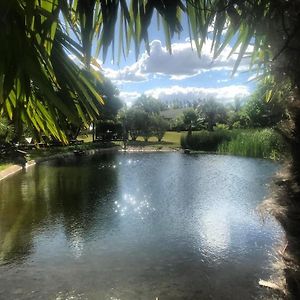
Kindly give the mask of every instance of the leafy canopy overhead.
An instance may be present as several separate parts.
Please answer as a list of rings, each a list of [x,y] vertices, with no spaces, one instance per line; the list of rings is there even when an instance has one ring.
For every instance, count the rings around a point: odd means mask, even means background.
[[[164,30],[167,48],[172,52],[171,41],[173,34],[183,30],[180,21],[183,13],[187,15],[190,34],[199,54],[208,34],[210,26],[214,26],[212,49],[215,58],[219,55],[228,43],[233,43],[231,54],[238,52],[233,72],[235,72],[242,58],[249,57],[251,66],[271,70],[274,61],[279,61],[283,54],[287,57],[293,57],[293,49],[298,47],[296,36],[299,26],[298,16],[300,9],[299,1],[279,0],[157,0],[12,0],[0,2],[0,110],[11,119],[30,124],[38,131],[64,141],[66,137],[61,129],[62,120],[75,124],[83,123],[87,124],[99,115],[103,101],[102,96],[97,87],[103,83],[103,77],[100,72],[96,72],[92,66],[100,67],[92,55],[92,44],[96,44],[96,58],[100,52],[105,60],[109,45],[114,49],[117,44],[118,60],[122,54],[126,56],[133,43],[137,58],[142,41],[149,52],[148,28],[155,13]],[[73,54],[85,67],[79,67],[67,54]],[[288,71],[288,61],[279,66]],[[297,70],[286,74],[292,77],[297,74]]]

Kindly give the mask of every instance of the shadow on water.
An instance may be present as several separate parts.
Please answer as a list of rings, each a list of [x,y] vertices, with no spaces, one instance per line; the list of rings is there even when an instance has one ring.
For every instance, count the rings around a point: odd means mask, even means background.
[[[281,238],[281,230],[274,221],[269,220],[263,225],[255,210],[266,193],[266,184],[279,166],[267,161],[215,155],[184,155],[177,153],[110,154],[44,163],[0,183],[0,298],[11,299],[21,298],[26,299],[65,298],[84,299],[162,299],[252,299],[260,296],[264,292],[258,288],[258,280],[270,276],[269,264],[273,247]]]
[[[58,223],[62,224],[67,238],[72,239],[72,235],[80,232],[84,239],[92,229],[96,216],[102,215],[105,220],[103,226],[110,226],[112,214],[109,214],[113,205],[106,196],[116,183],[117,171],[112,168],[103,169],[101,180],[97,180],[97,160],[94,168],[90,168],[95,157],[91,157],[84,160],[70,160],[67,165],[63,160],[46,163],[36,168],[29,169],[26,175],[18,174],[6,182],[0,185],[0,197],[1,201],[0,210],[0,263],[16,262],[27,258],[34,249],[33,239],[36,232],[43,228],[54,226]],[[114,155],[107,156],[103,155],[102,160],[109,165],[114,165]],[[78,164],[83,164],[79,171]]]

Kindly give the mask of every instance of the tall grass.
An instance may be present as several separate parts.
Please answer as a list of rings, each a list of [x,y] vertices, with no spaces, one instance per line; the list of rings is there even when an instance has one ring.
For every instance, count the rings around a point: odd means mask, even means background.
[[[181,137],[181,144],[182,148],[188,148],[192,150],[209,151],[213,151],[224,154],[228,154],[252,157],[261,158],[267,158],[276,160],[282,158],[287,151],[287,148],[280,134],[272,129],[268,128],[266,129],[246,129],[248,130],[239,129],[231,130],[219,129],[212,132],[206,131],[193,132],[192,135],[184,134]]]
[[[287,150],[283,140],[279,133],[272,129],[268,129],[252,130],[246,130],[237,132],[236,136],[229,141],[223,143],[219,145],[218,150],[219,153],[224,153],[228,154],[244,156],[260,158],[267,158],[276,160],[282,158],[286,151]]]

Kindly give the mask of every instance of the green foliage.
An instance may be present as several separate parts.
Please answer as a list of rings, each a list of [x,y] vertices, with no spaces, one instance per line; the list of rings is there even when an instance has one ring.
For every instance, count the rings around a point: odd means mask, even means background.
[[[289,92],[289,87],[286,87],[284,91],[283,89],[281,94],[274,94],[272,99],[267,102],[266,95],[271,88],[270,83],[261,83],[242,109],[240,115],[244,120],[245,125],[250,128],[261,127],[267,127],[276,126],[280,122],[288,117],[287,113],[286,104],[285,102]]]
[[[141,109],[135,108],[133,107],[127,111],[126,114],[126,130],[128,130],[130,134],[132,140],[135,141],[139,135],[144,135],[146,138],[149,137],[149,130],[150,118],[148,114],[144,111]]]
[[[227,114],[226,107],[221,103],[216,101],[216,100],[212,98],[202,101],[197,107],[199,118],[201,118],[204,125],[207,130],[212,131],[214,127],[218,123],[226,123],[227,119]]]
[[[136,108],[140,109],[144,111],[148,114],[151,115],[155,114],[159,114],[162,110],[166,108],[164,104],[157,99],[154,98],[150,96],[142,95],[134,102],[133,107]]]
[[[197,113],[194,109],[189,109],[185,111],[184,110],[182,117],[182,122],[185,130],[191,130],[197,126],[198,119],[199,117]]]
[[[142,136],[146,142],[147,142],[150,137],[154,135],[160,142],[166,130],[169,128],[169,124],[160,114],[161,110],[165,108],[163,104],[158,100],[144,95],[138,98],[131,108],[121,114],[121,118],[126,132],[128,130],[132,140],[135,141],[138,136]]]
[[[208,1],[189,0],[185,1],[109,0],[105,1],[93,0],[62,1],[54,0],[13,0],[0,2],[1,47],[0,82],[0,106],[14,122],[17,132],[20,123],[28,123],[39,133],[66,141],[66,137],[64,133],[65,123],[71,123],[77,126],[83,123],[87,125],[92,120],[98,117],[103,103],[102,92],[96,89],[97,83],[103,82],[103,76],[91,67],[101,68],[92,55],[92,43],[96,43],[95,58],[102,49],[104,60],[109,46],[115,44],[115,32],[118,25],[118,59],[122,53],[126,56],[133,40],[137,58],[143,40],[149,52],[148,29],[155,10],[162,21],[168,50],[172,53],[171,40],[174,33],[179,33],[182,29],[180,22],[182,12],[187,14],[190,34],[199,54],[205,41],[209,34],[209,26],[213,24],[212,47],[215,59],[225,49],[226,45],[234,43],[230,55],[238,51],[233,74],[244,57],[248,56],[252,69],[264,67],[267,73],[272,69],[275,60],[283,53],[288,60],[278,59],[283,76],[297,80],[299,72],[293,67],[299,64],[299,57],[286,49],[299,49],[297,20],[300,8],[295,1],[226,1],[222,0]],[[212,129],[215,123],[211,117],[208,129]],[[269,91],[265,99],[272,99],[273,91]],[[83,67],[81,68],[68,54],[72,55]],[[297,59],[296,64],[291,63]]]
[[[151,117],[151,125],[152,133],[158,140],[160,142],[164,136],[165,132],[169,129],[169,122],[159,115],[154,115],[156,116]]]
[[[264,129],[245,129],[238,129],[234,130],[218,129],[211,132],[206,130],[195,132],[191,135],[185,134],[187,133],[181,135],[181,148],[188,148],[192,150],[205,151],[215,151],[219,153],[261,158],[265,158],[277,160],[283,157],[288,151],[287,145],[284,142],[280,134],[273,129],[268,128]]]
[[[7,119],[8,118],[2,117],[0,117],[0,144],[9,142],[13,139],[14,133],[14,128]]]
[[[218,146],[218,153],[223,153],[243,156],[272,159],[276,160],[282,158],[287,152],[287,147],[279,133],[272,129],[266,128],[268,129],[256,130],[240,130],[235,132],[235,136],[230,139],[230,141],[225,142]]]
[[[123,103],[119,97],[119,93],[120,93],[116,86],[110,80],[104,77],[102,82],[97,82],[96,87],[96,89],[102,96],[104,104],[101,109],[98,119],[102,119],[113,120],[115,119],[119,110],[123,107]]]
[[[203,130],[195,132],[191,134],[182,134],[181,139],[181,147],[184,148],[188,148],[192,150],[207,151],[217,151],[219,145],[224,142],[230,140],[231,136],[231,132],[227,130],[218,129],[220,130],[211,131]]]

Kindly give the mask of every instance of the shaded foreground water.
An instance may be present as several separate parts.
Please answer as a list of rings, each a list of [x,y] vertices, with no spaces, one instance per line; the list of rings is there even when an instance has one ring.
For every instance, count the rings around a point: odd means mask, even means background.
[[[226,156],[206,155],[185,155],[177,153],[161,153],[147,154],[138,153],[134,154],[109,154],[83,158],[71,161],[48,162],[0,182],[0,299],[107,299],[111,300],[160,299],[251,299],[264,297],[264,290],[258,286],[259,278],[267,279],[270,274],[270,263],[273,258],[273,247],[283,237],[279,227],[272,219],[262,223],[255,209],[267,192],[266,184],[277,169],[277,165],[268,161]]]

